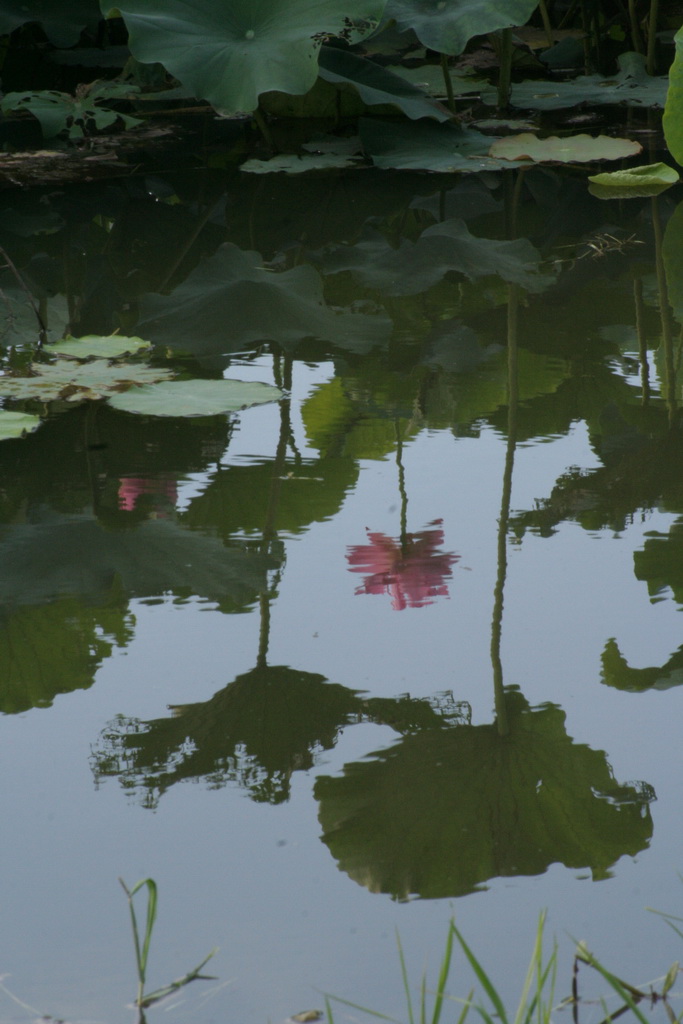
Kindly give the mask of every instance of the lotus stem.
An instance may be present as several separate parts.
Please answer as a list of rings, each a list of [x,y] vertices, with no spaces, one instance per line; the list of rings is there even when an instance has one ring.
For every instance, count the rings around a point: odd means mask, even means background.
[[[656,42],[659,2],[659,0],[651,0],[648,27],[647,55],[646,70],[649,75],[654,75],[656,70]]]
[[[633,49],[637,52],[643,54],[645,53],[645,47],[638,19],[636,8],[636,0],[628,0],[628,9],[629,13],[631,37]]]
[[[448,58],[445,53],[441,53],[441,65],[447,96],[447,104],[449,108],[454,115],[456,114],[456,108],[452,82],[449,71],[448,62]]]
[[[501,30],[500,37],[501,46],[500,55],[500,65],[498,87],[498,107],[499,111],[505,111],[509,105],[511,82],[512,60],[512,51],[513,47],[512,36],[512,31],[509,27]]]
[[[539,9],[549,49],[553,44],[552,25],[549,16],[546,0],[539,0]]]

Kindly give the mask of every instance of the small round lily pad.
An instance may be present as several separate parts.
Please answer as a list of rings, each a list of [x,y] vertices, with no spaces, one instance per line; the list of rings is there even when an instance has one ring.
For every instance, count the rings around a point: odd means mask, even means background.
[[[38,428],[42,421],[39,416],[32,415],[21,412],[2,409],[0,412],[0,441],[2,440],[21,437],[28,433],[32,432]]]
[[[247,407],[278,400],[283,394],[279,388],[262,383],[231,380],[200,380],[168,381],[153,385],[133,388],[112,397],[110,403],[113,407],[125,411],[145,415],[179,417],[216,415],[238,411]]]
[[[642,152],[642,146],[633,140],[601,135],[595,137],[585,134],[563,137],[551,136],[542,139],[532,133],[523,133],[498,140],[492,144],[489,152],[490,156],[510,161],[531,160],[537,163],[548,162],[574,163],[618,159],[629,157]]]
[[[46,352],[53,352],[58,355],[84,360],[95,357],[100,358],[113,359],[143,351],[152,347],[150,342],[138,337],[128,337],[120,335],[101,336],[97,334],[78,338],[69,336],[46,347]]]

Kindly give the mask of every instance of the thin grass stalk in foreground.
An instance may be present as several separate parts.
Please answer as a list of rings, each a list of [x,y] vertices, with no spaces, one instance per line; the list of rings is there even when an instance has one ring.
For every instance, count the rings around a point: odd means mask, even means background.
[[[141,1011],[160,1001],[168,995],[182,988],[194,980],[216,980],[215,976],[205,976],[200,973],[205,964],[216,954],[217,948],[213,949],[199,965],[180,978],[145,996],[145,985],[151,940],[157,913],[157,887],[155,881],[150,878],[140,880],[132,889],[128,889],[123,879],[118,879],[127,897],[130,911],[138,977],[138,990],[135,1004]],[[144,938],[141,945],[137,918],[133,900],[135,896],[145,885],[147,889],[147,908]]]
[[[152,934],[156,918],[157,908],[157,887],[153,879],[149,878],[141,880],[130,890],[120,877],[119,881],[127,896],[131,918],[138,976],[138,992],[136,1003],[140,1008],[143,1002],[147,965]],[[136,894],[143,886],[147,886],[148,894],[145,935],[143,943],[141,948],[136,914],[133,899]]]
[[[625,1008],[629,1008],[641,1024],[652,1024],[637,1006],[637,1002],[645,998],[646,994],[626,983],[610,972],[589,952],[584,943],[578,943],[577,948],[577,959],[593,967],[608,983],[624,1003]],[[611,1020],[617,1015],[606,1013],[606,1019]]]
[[[555,944],[547,964],[543,965],[543,934],[546,915],[543,911],[539,918],[535,941],[516,1013],[512,1024],[531,1024],[536,1013],[538,1024],[549,1024],[554,998],[556,974],[557,948]],[[486,1024],[495,1024],[496,1019],[504,1024],[510,1024],[502,999],[494,984],[484,968],[453,923],[451,927],[475,975],[480,983],[493,1007],[493,1015],[481,1005],[473,1005]],[[532,994],[532,986],[535,978],[535,985]]]
[[[454,927],[451,921],[437,982],[433,1007],[430,1016],[427,1011],[427,999],[428,991],[426,973],[423,973],[420,983],[420,999],[418,1024],[440,1024],[444,1001],[448,997],[446,989],[451,967],[454,938]],[[396,936],[401,974],[406,1001],[408,1024],[416,1024],[416,1019],[405,957],[398,930]],[[325,995],[328,1018],[328,1024],[334,1024],[330,1004],[331,1000],[362,1012],[381,1020],[388,1021],[392,1024],[402,1024],[397,1019],[337,996]],[[464,1024],[472,1002],[473,991],[471,991],[466,1000],[460,1000],[464,1005],[456,1024]]]

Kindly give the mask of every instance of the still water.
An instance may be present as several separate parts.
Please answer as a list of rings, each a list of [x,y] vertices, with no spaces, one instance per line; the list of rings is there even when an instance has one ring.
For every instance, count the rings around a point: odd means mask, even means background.
[[[275,1022],[324,1004],[325,991],[395,1016],[406,1013],[395,940],[398,929],[415,986],[425,966],[434,980],[452,916],[511,1004],[517,998],[541,909],[548,910],[547,937],[560,943],[557,999],[570,993],[572,940],[583,939],[606,964],[635,984],[660,976],[680,954],[680,941],[647,906],[678,915],[683,905],[681,881],[683,508],[679,321],[683,316],[683,206],[675,189],[658,199],[608,203],[589,196],[584,178],[534,170],[515,195],[506,176],[404,178],[370,171],[333,179],[150,175],[112,184],[0,196],[4,244],[33,287],[53,337],[123,330],[154,342],[153,363],[179,367],[187,376],[262,381],[282,388],[284,399],[226,416],[192,419],[134,416],[98,403],[53,403],[36,433],[0,444],[2,910],[0,1020],[33,1020],[37,1012],[71,1020],[115,1022],[131,1019],[136,980],[126,903],[117,879],[156,878],[161,898],[148,981],[152,989],[180,976],[217,945],[210,982],[195,983],[149,1017],[177,1020]],[[22,367],[36,346],[32,314],[8,271],[3,271],[5,369]],[[460,957],[450,991],[464,997],[472,981]],[[515,218],[520,239],[505,243]]]

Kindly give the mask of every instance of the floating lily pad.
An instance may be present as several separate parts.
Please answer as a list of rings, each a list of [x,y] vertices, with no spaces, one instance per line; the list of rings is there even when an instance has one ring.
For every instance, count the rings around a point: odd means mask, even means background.
[[[393,69],[394,74],[404,79],[433,97],[444,98],[447,94],[443,71],[440,64],[425,64],[419,67],[410,67],[398,66]],[[449,77],[454,95],[464,95],[478,93],[489,85],[488,80],[475,76],[470,68],[462,70],[449,69]]]
[[[613,77],[604,77],[599,75],[581,76],[568,82],[525,81],[512,86],[511,105],[522,108],[544,110],[556,110],[587,103],[595,105],[624,103],[628,106],[654,107],[664,107],[667,95],[668,80],[666,76],[657,77],[649,76],[645,68],[645,57],[636,53],[627,53],[618,58],[620,71]],[[497,94],[494,89],[490,89],[481,95],[484,102],[494,106],[497,102]]]
[[[280,154],[268,160],[251,159],[246,161],[240,166],[240,170],[247,173],[257,174],[278,173],[298,174],[315,171],[345,168],[358,165],[358,158],[341,154],[323,153],[321,154],[308,154],[301,156],[290,154]]]
[[[552,136],[542,139],[532,133],[527,132],[496,140],[491,146],[489,152],[495,158],[513,161],[532,160],[536,163],[551,162],[569,163],[619,159],[636,155],[642,151],[642,146],[637,142],[631,140],[600,135],[595,137],[585,134],[563,137]]]
[[[0,377],[0,395],[14,399],[29,400],[35,399],[45,402],[61,399],[74,402],[102,398],[135,385],[142,385],[167,380],[174,376],[171,370],[121,363],[113,364],[100,360],[80,364],[68,359],[62,359],[50,364],[32,364],[30,370],[33,376],[27,377]]]
[[[136,388],[114,396],[110,402],[113,407],[124,411],[146,415],[175,417],[202,416],[230,413],[256,405],[275,401],[282,397],[282,392],[277,387],[257,382],[247,382],[235,380],[201,380],[168,381],[156,385]]]
[[[58,355],[83,360],[93,358],[115,359],[125,355],[129,355],[151,348],[151,343],[138,337],[128,337],[119,335],[101,336],[96,334],[79,338],[69,336],[47,347],[46,352],[53,352]]]
[[[519,132],[534,131],[537,126],[530,120],[507,118],[485,118],[471,123],[477,130],[481,130],[491,134],[501,134],[505,132]]]
[[[368,119],[360,120],[360,133],[364,148],[376,166],[383,169],[414,170],[425,170],[443,173],[463,172],[474,173],[484,170],[496,170],[509,169],[513,166],[509,160],[498,159],[489,155],[491,141],[490,137],[474,130],[457,127],[451,123],[437,124],[424,121],[400,123]]]
[[[678,171],[666,164],[659,162],[647,165],[589,176],[589,191],[599,199],[649,197],[657,195],[680,181]]]
[[[40,417],[16,411],[0,410],[0,440],[22,437],[27,433],[34,432],[42,422]]]

